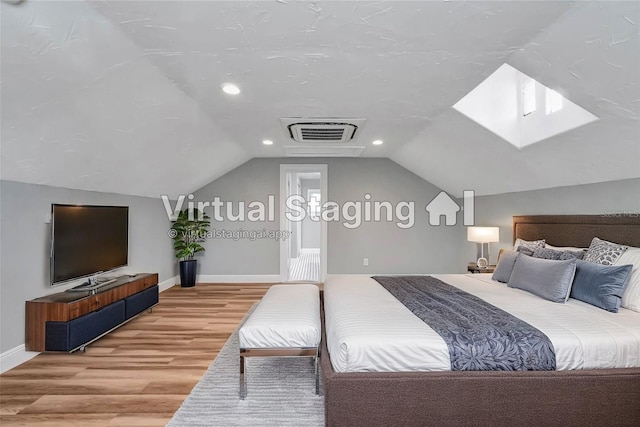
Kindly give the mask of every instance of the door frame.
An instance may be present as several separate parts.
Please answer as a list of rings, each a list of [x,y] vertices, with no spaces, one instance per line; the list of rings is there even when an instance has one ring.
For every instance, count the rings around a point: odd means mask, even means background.
[[[328,181],[327,176],[328,172],[328,168],[327,164],[280,164],[280,230],[291,230],[287,223],[288,221],[285,216],[285,208],[287,195],[287,174],[292,173],[305,173],[316,172],[320,173],[321,204],[325,203],[328,199]],[[327,222],[320,220],[320,281],[323,283],[327,275]],[[288,280],[288,256],[289,252],[287,248],[290,244],[289,240],[280,240],[280,280],[284,282]]]

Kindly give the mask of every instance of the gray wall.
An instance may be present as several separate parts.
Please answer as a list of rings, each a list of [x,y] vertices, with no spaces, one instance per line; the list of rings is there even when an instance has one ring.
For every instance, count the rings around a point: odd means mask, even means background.
[[[475,202],[476,220],[477,225],[500,227],[500,243],[491,244],[492,263],[494,262],[499,248],[508,248],[512,246],[512,215],[558,214],[577,214],[640,213],[640,179],[627,180],[540,190],[477,197]],[[470,242],[470,247],[467,252],[470,260],[476,259],[475,250]]]
[[[312,220],[310,216],[308,216],[301,222],[301,233],[302,241],[301,248],[320,248],[321,244],[321,222]],[[307,179],[301,181],[301,193],[308,203],[307,194],[308,189],[321,189],[320,180],[305,180]]]
[[[397,201],[415,201],[415,225],[409,229],[398,228],[394,222],[364,223],[357,229],[346,229],[341,223],[333,222],[328,223],[328,274],[353,273],[397,273],[462,272],[466,267],[466,260],[461,264],[460,252],[466,243],[463,236],[465,232],[462,226],[430,226],[424,207],[440,192],[438,188],[388,159],[366,158],[299,159],[289,158],[263,158],[251,160],[194,193],[196,201],[207,201],[218,195],[223,201],[261,201],[266,203],[268,195],[276,195],[276,217],[274,222],[212,222],[212,228],[231,230],[242,229],[279,230],[279,164],[328,164],[328,199],[342,204],[347,201],[364,201],[364,193],[369,193],[374,201],[390,201],[394,206]],[[201,260],[201,274],[222,275],[244,274],[267,275],[279,275],[279,242],[272,240],[250,240],[212,239],[206,243],[207,250]],[[364,257],[369,258],[369,267],[362,266]]]
[[[331,222],[328,227],[328,270],[330,274],[351,273],[408,273],[463,272],[467,262],[476,258],[476,245],[466,241],[465,227],[429,226],[425,206],[441,190],[387,159],[253,159],[194,193],[196,200],[210,200],[217,195],[223,200],[267,202],[267,195],[275,195],[276,217],[274,222],[254,223],[212,222],[212,229],[279,230],[279,164],[284,163],[328,163],[328,199],[341,203],[351,200],[362,201],[365,193],[370,193],[375,201],[414,201],[416,224],[410,229],[400,229],[393,223],[363,223],[358,229],[347,229],[342,224]],[[73,286],[50,287],[48,257],[50,225],[45,222],[50,213],[50,203],[125,205],[130,207],[129,272],[159,272],[160,282],[176,275],[176,264],[167,231],[170,225],[160,199],[82,191],[5,181],[0,181],[0,230],[1,269],[0,274],[0,353],[24,343],[24,301]],[[640,179],[477,197],[475,209],[477,225],[500,226],[501,243],[492,245],[493,260],[499,248],[511,246],[511,219],[514,214],[573,214],[640,213]],[[279,243],[273,240],[214,239],[207,242],[207,250],[201,260],[200,274],[279,274]],[[365,256],[371,262],[367,268],[361,264]]]
[[[45,222],[50,215],[51,203],[111,205],[129,206],[129,266],[121,271],[136,272],[158,272],[160,282],[176,275],[176,262],[173,256],[171,241],[166,234],[170,224],[160,199],[75,190],[5,181],[0,181],[1,202],[0,209],[1,244],[0,305],[1,335],[0,352],[6,351],[24,343],[25,301],[69,288],[80,281],[55,287],[50,286],[49,271],[50,224]]]
[[[239,201],[249,202],[258,201],[267,204],[269,194],[275,197],[275,222],[233,222],[229,221],[217,222],[211,217],[211,231],[256,230],[265,230],[272,231],[279,230],[279,163],[275,161],[263,161],[255,159],[247,162],[193,193],[195,201],[212,201],[216,195],[223,201],[233,201],[234,213]],[[279,274],[279,242],[267,239],[257,239],[252,241],[245,239],[219,238],[209,240],[204,244],[206,251],[199,256],[200,274],[215,275],[248,275]],[[211,214],[211,210],[207,208],[205,212]],[[226,218],[226,213],[222,216]]]
[[[215,195],[229,201],[266,201],[269,194],[274,194],[277,205],[279,201],[279,164],[320,163],[328,165],[328,199],[340,203],[351,200],[362,201],[365,193],[371,193],[372,200],[396,202],[401,201],[415,201],[416,224],[410,229],[401,229],[392,223],[363,223],[358,229],[348,229],[339,223],[328,223],[328,274],[385,273],[453,273],[466,271],[466,263],[478,258],[479,246],[466,241],[466,229],[460,225],[431,227],[424,208],[441,190],[388,159],[361,158],[357,159],[318,159],[268,158],[253,159],[194,193],[196,200],[211,200]],[[498,249],[510,247],[512,241],[511,232],[512,216],[526,214],[599,214],[615,212],[640,212],[640,179],[477,197],[475,203],[476,225],[500,226],[501,242],[491,244],[491,261],[495,262]],[[200,273],[215,275],[240,274],[279,275],[279,244],[272,240],[229,240],[215,239],[207,243],[207,251],[202,259]],[[232,223],[228,221],[212,224],[219,229],[279,229],[279,215],[277,206],[275,222],[255,223]],[[364,257],[369,258],[369,267],[362,266]],[[461,212],[458,217],[458,224],[462,223]]]

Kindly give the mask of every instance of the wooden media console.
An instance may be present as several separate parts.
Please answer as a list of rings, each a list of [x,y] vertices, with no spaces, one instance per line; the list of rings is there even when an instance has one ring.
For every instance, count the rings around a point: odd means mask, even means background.
[[[141,273],[134,276],[123,276],[114,281],[95,290],[61,292],[45,296],[26,302],[26,316],[25,347],[27,351],[65,351],[69,352],[84,348],[88,344],[154,306],[158,303],[158,274]]]

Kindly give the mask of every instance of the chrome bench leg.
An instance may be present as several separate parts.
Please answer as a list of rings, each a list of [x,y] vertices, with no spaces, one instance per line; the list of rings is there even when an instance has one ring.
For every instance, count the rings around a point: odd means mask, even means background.
[[[239,391],[239,396],[241,400],[245,400],[247,392],[246,388],[245,375],[245,357],[242,355],[240,355],[240,370]]]
[[[319,376],[318,361],[318,357],[317,354],[314,358],[315,378],[315,394],[318,395],[319,395]]]

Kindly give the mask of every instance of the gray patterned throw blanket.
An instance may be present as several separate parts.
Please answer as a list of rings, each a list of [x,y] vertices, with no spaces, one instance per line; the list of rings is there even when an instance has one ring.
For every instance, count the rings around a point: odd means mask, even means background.
[[[555,352],[552,344],[545,334],[522,320],[494,306],[475,296],[430,276],[397,276],[389,277],[377,276],[373,278],[441,336],[445,341],[449,349],[452,370],[555,370]]]

